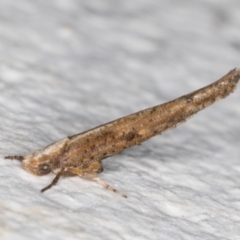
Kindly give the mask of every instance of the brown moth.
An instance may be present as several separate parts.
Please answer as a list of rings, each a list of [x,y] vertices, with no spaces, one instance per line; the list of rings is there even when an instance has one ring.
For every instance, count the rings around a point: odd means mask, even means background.
[[[71,136],[49,145],[42,150],[37,150],[32,153],[25,156],[7,156],[6,159],[16,159],[21,161],[22,167],[28,171],[36,175],[45,175],[51,173],[57,174],[51,184],[41,190],[42,192],[50,188],[57,183],[61,176],[78,176],[96,181],[103,185],[106,188],[114,192],[118,191],[99,178],[98,174],[102,172],[103,168],[101,160],[118,153],[125,149],[143,142],[154,136],[158,135],[167,130],[174,128],[195,115],[199,111],[214,103],[216,101],[226,97],[235,90],[237,84],[240,78],[240,69],[234,69],[217,81],[205,87],[169,102],[146,109],[105,124],[81,133]]]

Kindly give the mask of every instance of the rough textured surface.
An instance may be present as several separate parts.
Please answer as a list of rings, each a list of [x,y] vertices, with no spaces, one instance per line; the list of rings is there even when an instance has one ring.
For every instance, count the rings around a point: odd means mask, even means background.
[[[38,191],[52,180],[53,175],[39,177],[32,175],[21,168],[19,162],[2,160],[5,155],[14,154],[24,155],[57,140],[131,113],[175,98],[204,86],[216,80],[234,67],[239,67],[240,46],[239,15],[240,2],[236,0],[222,1],[192,1],[188,0],[162,1],[143,0],[103,1],[90,0],[86,1],[32,1],[28,0],[16,1],[0,1],[0,105],[1,141],[0,202],[0,239],[42,239],[46,238],[65,239],[140,239],[206,239],[210,240],[239,239],[240,181],[240,150],[239,146],[240,90],[205,110],[183,125],[141,145],[128,150],[103,162],[105,170],[100,177],[128,196],[128,200],[104,189],[98,184],[77,178],[62,179],[57,186],[42,194]]]

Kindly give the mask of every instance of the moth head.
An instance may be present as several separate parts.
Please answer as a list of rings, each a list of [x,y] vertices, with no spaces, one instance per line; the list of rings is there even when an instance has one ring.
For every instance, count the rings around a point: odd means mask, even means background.
[[[36,151],[26,156],[24,156],[24,158],[22,162],[22,167],[28,171],[36,175],[44,175],[48,174],[53,171],[53,166],[50,161],[49,157],[41,153],[41,151]]]
[[[60,165],[61,156],[63,151],[64,151],[65,147],[69,140],[68,139],[64,139],[60,141],[49,145],[42,150],[37,150],[32,153],[23,157],[25,158],[22,161],[22,167],[28,171],[36,175],[46,175],[52,172],[56,174],[61,170]]]

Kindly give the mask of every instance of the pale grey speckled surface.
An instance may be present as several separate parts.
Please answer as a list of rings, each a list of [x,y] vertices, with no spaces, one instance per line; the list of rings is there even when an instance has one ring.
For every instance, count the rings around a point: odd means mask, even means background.
[[[7,239],[123,239],[172,239],[176,240],[205,239],[210,240],[239,239],[240,233],[240,124],[240,93],[239,89],[227,99],[216,104],[200,113],[190,121],[174,130],[104,161],[105,170],[100,177],[128,195],[128,199],[124,199],[119,196],[104,189],[95,183],[77,178],[62,179],[58,185],[42,195],[39,190],[52,180],[53,175],[42,177],[34,176],[23,170],[17,161],[4,161],[3,156],[10,154],[26,154],[37,148],[41,148],[54,141],[128,114],[169,100],[211,83],[235,67],[240,67],[240,2],[236,0],[205,1],[175,0],[154,1],[150,0],[132,1],[97,0],[79,1],[75,0],[35,1],[26,0],[16,1],[0,1],[0,144],[0,239]]]

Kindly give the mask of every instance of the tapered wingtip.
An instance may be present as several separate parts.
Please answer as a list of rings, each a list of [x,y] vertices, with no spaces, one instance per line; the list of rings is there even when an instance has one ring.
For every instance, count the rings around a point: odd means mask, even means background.
[[[231,70],[230,69],[229,73],[233,73],[240,72],[240,68],[235,68]]]
[[[240,68],[236,68],[232,69],[226,76],[229,77],[233,77],[233,78],[236,82],[237,83],[240,79]]]

